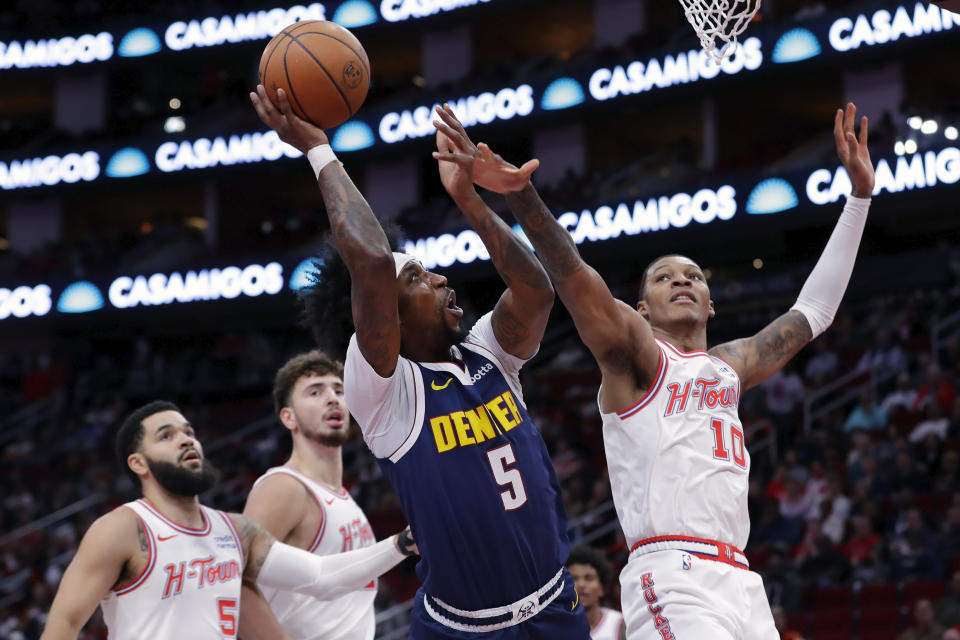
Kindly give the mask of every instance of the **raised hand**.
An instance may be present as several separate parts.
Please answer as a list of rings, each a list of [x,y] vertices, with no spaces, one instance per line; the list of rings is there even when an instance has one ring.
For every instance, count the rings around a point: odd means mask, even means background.
[[[278,111],[267,95],[263,85],[257,85],[256,91],[249,94],[252,103],[259,117],[267,126],[276,131],[282,141],[294,147],[305,154],[312,148],[316,146],[329,143],[327,137],[322,129],[300,118],[292,111],[286,94],[281,88],[276,90],[280,107]]]
[[[436,139],[437,151],[433,153],[433,157],[438,159],[438,167],[441,181],[447,191],[456,202],[477,194],[473,185],[473,173],[475,162],[479,152],[466,135],[461,126],[457,129],[441,122],[434,122],[437,129]],[[441,107],[437,107],[437,113],[451,117],[458,126],[458,121]]]
[[[861,198],[870,198],[874,187],[875,178],[873,165],[870,157],[868,145],[868,121],[866,116],[862,117],[860,125],[860,135],[858,139],[854,132],[856,117],[856,107],[852,102],[847,105],[846,110],[838,109],[835,117],[834,132],[838,156],[845,168],[852,184],[852,195]]]
[[[454,153],[435,152],[432,156],[442,162],[461,163],[463,159],[457,158],[457,153],[467,154],[473,157],[472,179],[475,184],[495,192],[504,194],[523,190],[529,183],[530,176],[539,166],[539,160],[534,159],[527,162],[518,168],[495,153],[485,144],[474,145],[447,103],[435,110],[442,120],[433,122],[438,130],[453,142],[457,149]]]

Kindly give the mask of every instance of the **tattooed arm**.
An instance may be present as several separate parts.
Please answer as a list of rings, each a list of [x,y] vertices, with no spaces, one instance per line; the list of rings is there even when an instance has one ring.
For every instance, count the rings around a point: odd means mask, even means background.
[[[397,535],[365,548],[326,556],[319,556],[275,540],[272,535],[251,519],[239,514],[229,514],[237,527],[246,555],[244,582],[310,595],[321,600],[330,600],[362,588],[400,562],[416,548]]]
[[[799,350],[831,324],[851,275],[869,209],[870,199],[875,183],[873,167],[868,148],[868,122],[866,116],[861,118],[859,139],[855,134],[856,106],[849,102],[846,109],[840,109],[835,113],[834,132],[837,153],[851,181],[852,191],[820,258],[803,287],[796,303],[789,312],[781,316],[753,337],[717,346],[711,351],[727,360],[738,372],[744,389],[760,384],[788,362]]]
[[[484,202],[477,193],[472,182],[473,164],[478,151],[448,105],[436,109],[443,122],[435,122],[438,129],[437,138],[438,156],[445,156],[446,160],[438,163],[442,183],[468,221],[480,237],[489,253],[492,263],[507,286],[492,314],[492,327],[497,340],[505,351],[521,359],[527,359],[535,353],[543,336],[554,299],[554,290],[545,271],[530,249]]]
[[[333,161],[319,172],[318,183],[327,211],[336,248],[351,273],[353,318],[359,347],[365,358],[380,376],[389,377],[394,372],[400,349],[400,337],[395,270],[392,252],[383,230],[369,206],[339,162]],[[322,130],[296,116],[292,111],[285,93],[281,90],[277,91],[280,110],[276,109],[267,97],[263,85],[258,85],[256,93],[251,93],[250,98],[261,120],[277,132],[282,140],[306,154],[311,149],[329,143]]]
[[[784,366],[812,339],[813,335],[809,322],[803,314],[798,311],[792,310],[779,317],[754,336],[719,345],[710,350],[710,353],[722,358],[732,365],[740,377],[742,391],[760,384]]]
[[[91,616],[102,598],[106,596],[111,588],[122,585],[138,575],[140,569],[146,565],[149,546],[140,519],[129,508],[118,508],[95,521],[83,537],[77,552],[64,573],[52,604],[42,636],[43,640],[75,639]]]

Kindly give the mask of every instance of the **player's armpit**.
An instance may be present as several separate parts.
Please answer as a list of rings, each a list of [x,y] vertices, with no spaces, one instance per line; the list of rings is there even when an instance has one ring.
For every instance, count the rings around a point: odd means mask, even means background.
[[[757,386],[787,364],[812,338],[812,331],[809,323],[803,314],[797,311],[789,311],[772,322],[754,336],[719,345],[710,350],[711,354],[726,360],[737,372],[741,380],[742,391]]]
[[[260,481],[251,490],[242,513],[261,525],[278,540],[286,541],[304,516],[310,499],[304,486],[299,481],[287,474],[271,474]]]
[[[75,639],[98,605],[100,601],[118,581],[126,564],[136,553],[138,546],[138,517],[128,508],[119,508],[97,519],[84,536],[76,554],[64,573],[49,614],[41,640]]]

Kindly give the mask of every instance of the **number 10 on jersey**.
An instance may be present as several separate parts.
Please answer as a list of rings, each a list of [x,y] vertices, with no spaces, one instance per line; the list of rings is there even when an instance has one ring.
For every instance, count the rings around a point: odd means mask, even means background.
[[[743,430],[740,426],[732,424],[729,427],[729,439],[725,437],[726,430],[723,420],[716,418],[711,418],[711,426],[715,440],[715,445],[713,451],[714,458],[721,460],[730,460],[731,456],[731,448],[733,461],[736,466],[742,469],[747,469]],[[730,448],[726,445],[729,440]]]
[[[520,508],[528,500],[521,473],[519,469],[507,467],[516,463],[516,458],[511,444],[507,444],[487,451],[488,460],[495,480],[498,485],[507,489],[499,493],[506,512]]]

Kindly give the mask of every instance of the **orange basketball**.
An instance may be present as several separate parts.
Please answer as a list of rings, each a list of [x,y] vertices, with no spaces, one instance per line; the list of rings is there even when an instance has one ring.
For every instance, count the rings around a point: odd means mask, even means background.
[[[346,121],[359,109],[367,94],[370,78],[369,59],[361,44],[350,31],[332,21],[304,20],[287,26],[267,44],[261,58],[259,69],[259,78],[275,106],[279,107],[276,92],[278,88],[284,89],[295,114],[322,128],[334,127]]]

